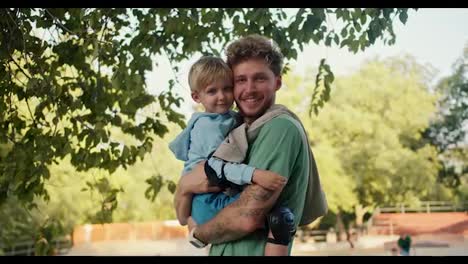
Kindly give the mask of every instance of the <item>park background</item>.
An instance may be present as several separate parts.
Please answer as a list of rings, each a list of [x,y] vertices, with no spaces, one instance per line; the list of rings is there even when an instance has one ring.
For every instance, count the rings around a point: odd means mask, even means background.
[[[468,9],[430,9],[406,10],[407,17],[393,9],[391,15],[395,38],[393,46],[378,39],[364,50],[352,51],[352,45],[335,45],[335,39],[304,42],[304,47],[288,60],[289,70],[283,78],[283,86],[277,96],[277,102],[286,105],[300,116],[309,135],[330,209],[325,217],[298,232],[293,255],[342,255],[389,254],[399,233],[411,233],[418,248],[413,254],[467,255],[468,218],[466,214],[468,197],[467,155],[468,51]],[[191,101],[187,80],[188,68],[202,53],[193,52],[187,57],[174,57],[164,52],[150,55],[152,68],[144,71],[144,81],[130,83],[141,86],[145,93],[170,103],[150,103],[132,113],[136,125],[160,114],[166,131],[159,127],[150,132],[153,140],[138,138],[138,132],[132,133],[113,123],[106,124],[96,119],[91,122],[93,129],[99,128],[109,132],[122,149],[127,165],[99,168],[99,161],[80,159],[64,155],[54,163],[44,163],[47,169],[34,179],[12,175],[7,169],[9,162],[23,169],[21,154],[13,155],[14,145],[7,141],[0,142],[2,197],[0,205],[0,254],[10,255],[27,254],[109,255],[202,255],[207,252],[193,249],[186,241],[186,229],[177,225],[172,202],[174,188],[182,170],[182,162],[176,160],[168,148],[168,143],[181,131],[183,124],[198,107]],[[324,57],[334,76],[328,100],[321,97],[315,103],[318,111],[310,113],[319,62]],[[28,119],[30,109],[19,91],[8,88],[10,93],[2,93],[2,124],[12,116],[8,105],[16,105],[20,118]],[[343,40],[350,34],[350,26],[345,35],[339,21],[330,14],[324,23],[336,28]],[[84,135],[79,139],[92,149],[99,149],[100,140]],[[66,16],[66,11],[38,9],[43,16]],[[29,33],[46,39],[61,36],[38,29]],[[39,106],[42,98],[39,92],[29,97],[31,106]],[[360,20],[364,12],[356,9],[343,9]],[[324,74],[319,93],[326,94],[328,80]],[[300,9],[284,9],[285,15],[293,17],[300,13]],[[44,190],[27,192],[30,184],[43,185]],[[3,81],[7,84],[7,75],[19,69],[5,67]],[[15,83],[27,91],[36,89],[30,84]],[[24,151],[26,157],[34,156],[35,162],[47,159]],[[208,18],[209,13],[200,9],[192,11]],[[2,136],[10,133],[9,126],[2,126]],[[214,49],[222,51],[222,45],[212,40]],[[369,24],[354,26],[356,33]],[[29,122],[18,132],[24,136]],[[71,51],[58,49],[53,52],[66,54]],[[225,10],[212,10],[213,14],[223,14]],[[168,17],[171,12],[188,10],[176,9],[167,11]],[[309,29],[304,25],[298,36]],[[133,18],[132,23],[147,22]],[[61,111],[52,107],[45,112]],[[262,12],[280,12],[273,8]],[[134,150],[131,144],[144,146]],[[26,188],[15,188],[26,182]],[[147,97],[134,97],[144,102]],[[317,14],[319,10],[305,11]],[[92,9],[87,14],[98,13]],[[24,19],[18,14],[17,21]]]

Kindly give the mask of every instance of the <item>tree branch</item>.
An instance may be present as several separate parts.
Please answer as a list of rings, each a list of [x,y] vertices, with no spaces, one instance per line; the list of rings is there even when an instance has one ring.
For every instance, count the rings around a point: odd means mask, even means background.
[[[69,29],[64,25],[61,23],[59,19],[52,14],[51,15],[50,11],[46,8],[44,9],[49,16],[55,21],[53,22],[57,22],[57,25],[62,29],[68,32],[69,33],[70,33],[79,37],[79,34],[75,32],[74,32]]]
[[[32,79],[32,76],[31,76],[23,70],[23,69],[16,61],[11,55],[10,53],[9,56],[11,60],[12,61],[13,61],[18,68],[28,79]]]

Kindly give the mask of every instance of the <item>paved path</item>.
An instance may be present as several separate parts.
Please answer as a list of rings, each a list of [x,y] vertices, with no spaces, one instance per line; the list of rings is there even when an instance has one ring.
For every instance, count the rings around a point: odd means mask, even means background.
[[[189,244],[186,239],[173,239],[175,240],[145,241],[107,241],[97,242],[90,244],[82,244],[74,247],[65,255],[72,256],[88,255],[97,256],[207,256],[207,249],[198,249]],[[331,244],[321,243],[312,243],[302,244],[298,243],[293,246],[292,255],[295,256],[367,256],[371,255],[378,256],[388,256],[392,254],[389,251],[385,250],[381,241],[373,240],[374,245],[361,243],[361,245],[353,249],[349,249],[349,245],[345,242]],[[411,255],[424,256],[468,256],[468,240],[453,242],[449,246],[441,247],[418,247],[413,249]]]
[[[126,241],[105,241],[90,243],[85,243],[74,247],[65,255],[72,256],[81,256],[85,255],[100,256],[202,256],[207,255],[206,249],[198,249],[188,243],[186,239],[176,239],[172,240],[164,240],[154,241],[148,240]]]

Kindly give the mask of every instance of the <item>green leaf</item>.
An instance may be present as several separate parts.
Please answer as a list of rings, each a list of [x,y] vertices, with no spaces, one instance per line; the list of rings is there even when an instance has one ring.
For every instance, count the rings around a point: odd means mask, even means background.
[[[330,46],[331,45],[332,37],[331,36],[327,36],[326,41],[325,39],[325,44],[326,46]]]
[[[348,33],[347,29],[348,28],[344,27],[341,32],[342,33],[340,33],[342,38],[346,38],[346,37]]]
[[[173,194],[175,193],[176,189],[176,184],[172,181],[167,181],[167,187],[169,191]]]
[[[354,26],[357,32],[360,32],[361,30],[361,25],[358,23],[354,23]]]
[[[316,16],[314,15],[308,15],[306,20],[303,26],[303,30],[305,30],[311,33],[312,32],[315,30],[319,29],[321,24],[322,24],[322,20]]]
[[[401,11],[399,14],[399,18],[402,23],[405,24],[406,24],[406,23],[408,16],[406,12],[407,11]]]
[[[146,153],[146,152],[145,148],[139,148],[138,152],[138,156],[143,160]]]
[[[384,16],[386,19],[390,19],[390,14],[392,13],[393,9],[394,8],[383,8],[383,12]]]
[[[366,13],[362,12],[364,13],[361,13],[360,20],[362,25],[365,25],[367,21],[367,17]]]

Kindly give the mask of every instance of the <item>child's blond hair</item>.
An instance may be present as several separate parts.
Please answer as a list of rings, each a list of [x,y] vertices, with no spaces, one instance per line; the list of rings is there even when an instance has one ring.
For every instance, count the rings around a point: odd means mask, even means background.
[[[221,58],[212,56],[203,56],[198,60],[194,63],[190,69],[188,77],[189,85],[192,92],[198,92],[203,89],[208,85],[218,80],[223,79],[221,80],[227,79],[232,82],[232,72],[230,68]]]

